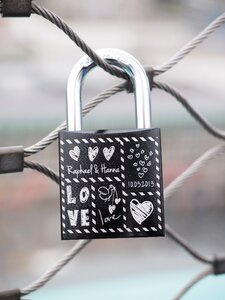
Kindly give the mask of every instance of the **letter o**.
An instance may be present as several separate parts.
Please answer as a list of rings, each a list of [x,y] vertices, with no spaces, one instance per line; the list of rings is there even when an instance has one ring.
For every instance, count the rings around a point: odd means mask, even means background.
[[[90,195],[90,192],[88,188],[87,187],[83,187],[80,192],[80,201],[81,203],[85,203],[88,199]]]

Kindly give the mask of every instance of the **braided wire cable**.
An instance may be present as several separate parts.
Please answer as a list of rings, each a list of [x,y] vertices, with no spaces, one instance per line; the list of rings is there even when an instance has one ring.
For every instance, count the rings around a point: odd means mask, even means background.
[[[32,162],[27,160],[25,161],[24,162],[24,168],[28,168],[34,170],[35,170],[43,174],[52,180],[56,183],[59,184],[59,176],[56,174],[51,170],[45,166],[39,163],[35,162]]]
[[[26,295],[31,293],[35,291],[43,286],[50,280],[66,265],[77,255],[79,254],[81,250],[85,248],[91,241],[92,240],[81,240],[77,242],[76,242],[74,246],[60,259],[56,262],[52,268],[50,269],[34,282],[22,289],[20,289],[22,295]]]
[[[98,56],[79,36],[58,16],[54,13],[50,11],[45,8],[40,6],[33,2],[32,3],[32,13],[34,13],[41,16],[49,21],[55,25],[61,30],[85,53],[101,68],[105,71],[112,75],[125,79],[129,79],[127,75],[124,72],[117,68],[109,64]]]
[[[205,40],[217,29],[222,25],[225,23],[225,12],[222,14],[212,22],[202,31],[195,37],[190,41],[183,47],[165,63],[155,68],[155,75],[158,75],[163,73],[169,70],[173,67],[178,63],[191,52],[199,45]]]
[[[207,269],[201,272],[195,277],[183,288],[180,291],[173,300],[179,300],[193,287],[202,280],[208,276],[213,274],[213,269],[212,267],[208,267]]]
[[[29,147],[25,148],[25,152],[24,152],[26,157],[37,153],[43,150],[55,141],[58,137],[59,132],[66,129],[67,125],[66,121],[62,123],[55,129],[45,137],[41,140],[35,144]],[[98,95],[93,99],[88,102],[84,107],[82,112],[84,117],[87,114],[98,105],[114,94],[121,92],[124,90],[124,84],[119,84],[110,89],[109,89]]]
[[[51,22],[64,32],[67,36],[91,58],[97,65],[110,74],[127,80],[127,75],[117,68],[110,65],[99,57],[70,27],[59,17],[55,14],[45,8],[39,6],[32,1],[32,12],[37,14],[41,16],[47,20]],[[174,55],[165,63],[154,68],[154,75],[158,75],[163,73],[167,71],[173,67],[192,51],[213,33],[218,28],[225,23],[225,13],[223,13],[206,27],[206,28],[184,46]],[[147,67],[147,73],[152,71],[152,69]]]
[[[178,188],[184,184],[184,182],[192,176],[211,160],[215,158],[220,155],[225,153],[225,143],[222,143],[222,144],[212,148],[207,151],[196,160],[180,175],[172,182],[169,185],[165,190],[164,195],[166,200],[172,197],[174,193]]]
[[[208,121],[195,109],[189,104],[188,100],[184,98],[178,90],[171,86],[166,83],[158,82],[153,82],[153,88],[157,88],[162,90],[168,93],[174,97],[177,101],[181,103],[184,107],[199,124],[210,134],[217,138],[224,140],[225,138],[225,133],[213,125]],[[29,156],[37,153],[43,150],[57,139],[59,131],[66,129],[66,121],[61,124],[44,138],[35,144],[29,147],[25,148],[25,156]],[[104,91],[88,102],[84,107],[83,112],[83,116],[84,116],[97,106],[108,98],[116,94],[116,93],[124,91],[126,88],[126,84],[122,83]]]
[[[166,92],[173,96],[176,100],[182,104],[183,106],[198,123],[211,135],[215,137],[220,139],[225,140],[225,132],[217,128],[213,125],[204,117],[198,112],[194,108],[181,94],[178,90],[164,82],[154,82],[154,87],[158,87],[157,88]]]
[[[166,227],[166,233],[169,238],[170,238],[184,249],[193,257],[202,262],[208,264],[213,264],[214,261],[213,258],[209,257],[207,257],[201,254],[196,250],[185,240],[176,232],[167,224]]]
[[[116,71],[120,73],[122,72],[120,70],[110,65],[95,54],[95,52],[75,33],[73,31],[64,21],[52,12],[34,3],[32,3],[32,11],[48,20],[54,24],[73,40],[87,55],[93,59],[93,61],[107,72],[115,76],[122,77],[114,73],[110,73]],[[169,61],[162,65],[153,69],[150,67],[146,67],[147,75],[151,76],[154,70],[154,76],[167,71],[184,58],[188,54],[193,50],[208,37],[212,33],[222,25],[225,21],[225,13],[224,13],[216,19],[211,23],[201,32],[176,53],[174,56],[169,59]],[[64,122],[46,137],[42,140],[34,145],[25,149],[25,155],[28,156],[37,153],[45,148],[57,139],[58,133],[60,130],[64,130],[66,127],[66,123]],[[224,139],[224,132],[221,131],[216,133],[214,132],[215,127],[212,127],[201,115],[199,120],[198,116],[192,109],[191,105],[186,105],[186,109],[191,113],[192,112],[194,117],[204,126],[206,130],[209,130],[213,135]],[[107,98],[125,89],[126,85],[122,84],[113,88],[99,94],[94,100],[97,104],[103,101]],[[173,88],[168,85],[158,82],[158,88],[166,90],[170,93],[175,96],[175,98],[185,105],[185,99]],[[124,75],[123,71],[120,75]]]

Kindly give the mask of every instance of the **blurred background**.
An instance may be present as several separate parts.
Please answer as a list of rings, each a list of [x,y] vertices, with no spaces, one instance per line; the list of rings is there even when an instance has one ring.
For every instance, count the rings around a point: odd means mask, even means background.
[[[29,19],[0,19],[0,36],[1,40],[0,55],[0,134],[1,146],[22,145],[26,147],[38,141],[65,120],[67,78],[73,66],[84,54],[60,30],[39,16],[33,16]],[[170,299],[198,272],[205,268],[167,238],[150,239],[95,240],[44,288],[27,297],[31,299],[106,299]],[[36,3],[43,5],[63,17],[75,31],[94,49],[108,47],[119,48],[131,53],[144,65],[157,66],[165,62],[188,41],[225,10],[225,1],[197,0],[193,1],[163,0],[99,0],[71,1],[40,0]],[[75,243],[60,240],[59,187],[37,172],[25,170],[22,174],[0,175],[0,290],[26,286],[45,271]],[[182,187],[165,205],[166,221],[197,249],[207,255],[224,252],[225,243],[225,185],[224,156],[212,161]],[[158,78],[177,87],[195,108],[218,127],[225,128],[225,89],[224,85],[225,67],[225,35],[222,27],[174,68]],[[162,138],[165,187],[205,151],[221,142],[207,134],[172,97],[155,89],[152,93],[152,111],[154,127],[162,127]],[[109,128],[131,128],[135,126],[134,105],[133,96],[122,93],[104,102],[85,117],[84,129]],[[224,299],[225,289],[225,277],[221,276],[217,278],[210,277],[199,284],[183,299]],[[84,103],[100,92],[121,81],[96,69],[87,79],[84,89]],[[31,159],[43,163],[58,172],[57,142]]]

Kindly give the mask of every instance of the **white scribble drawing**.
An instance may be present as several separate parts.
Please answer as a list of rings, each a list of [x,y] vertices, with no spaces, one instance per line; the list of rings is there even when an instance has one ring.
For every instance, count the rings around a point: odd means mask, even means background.
[[[140,144],[136,144],[136,147],[139,148],[140,146]]]
[[[140,158],[140,153],[138,153],[134,156],[136,156],[136,158]]]
[[[118,197],[118,194],[116,188],[112,185],[110,185],[109,188],[103,186],[98,189],[99,195],[99,196],[104,202],[108,202],[108,208],[111,215],[115,210],[117,205],[120,203],[121,199],[121,198]]]
[[[137,167],[138,165],[138,163],[136,162],[132,164],[134,165],[132,166]]]
[[[83,187],[80,192],[80,202],[83,203],[84,203],[89,199],[90,193],[89,189],[87,187]]]
[[[77,146],[75,146],[74,149],[70,150],[69,153],[70,156],[73,160],[78,161],[79,160],[80,152],[80,148]]]
[[[133,159],[133,155],[128,155],[127,158],[129,159]]]
[[[133,153],[134,153],[135,150],[134,149],[130,149],[130,152]]]
[[[147,155],[144,156],[144,157],[146,161],[148,161],[150,157]]]
[[[131,213],[135,221],[140,225],[152,214],[153,210],[153,203],[152,205],[151,201],[145,201],[142,203],[141,203],[136,199],[132,199],[132,200],[130,203],[130,207]]]
[[[67,199],[67,204],[76,204],[76,197],[72,197],[72,189],[71,185],[69,185],[66,187]]]
[[[103,150],[103,153],[107,161],[109,161],[112,157],[115,151],[115,146],[111,146],[110,148],[105,147]]]
[[[93,162],[96,157],[97,157],[99,150],[99,149],[97,146],[93,148],[91,147],[88,148],[88,156],[90,161]]]

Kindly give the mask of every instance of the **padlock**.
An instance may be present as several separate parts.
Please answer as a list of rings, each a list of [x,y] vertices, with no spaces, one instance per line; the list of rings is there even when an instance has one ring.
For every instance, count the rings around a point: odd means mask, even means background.
[[[61,235],[63,240],[81,239],[143,237],[164,236],[164,214],[161,147],[160,128],[151,129],[150,91],[149,82],[145,71],[139,62],[131,55],[123,51],[115,49],[102,49],[97,51],[98,55],[109,63],[119,68],[128,75],[133,86],[135,97],[137,121],[137,129],[131,130],[86,132],[82,131],[81,87],[84,79],[88,72],[96,66],[94,62],[86,56],[75,65],[69,77],[67,91],[67,131],[61,131],[59,135],[60,170],[61,218]]]

